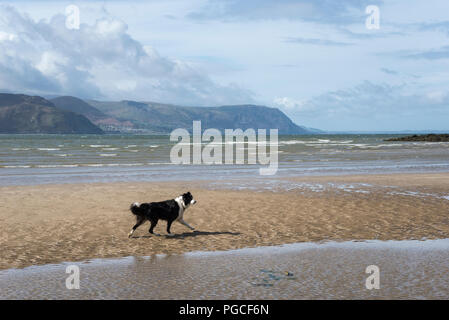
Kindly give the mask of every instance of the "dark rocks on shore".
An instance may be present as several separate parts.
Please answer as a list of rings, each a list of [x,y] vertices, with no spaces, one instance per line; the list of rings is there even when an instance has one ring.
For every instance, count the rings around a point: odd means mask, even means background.
[[[449,134],[427,134],[425,135],[414,135],[402,137],[398,137],[386,139],[383,140],[385,141],[412,141],[433,142],[449,142]]]

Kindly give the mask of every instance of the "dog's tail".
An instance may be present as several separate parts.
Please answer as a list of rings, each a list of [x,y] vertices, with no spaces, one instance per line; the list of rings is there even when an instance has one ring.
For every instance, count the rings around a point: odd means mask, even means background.
[[[136,202],[132,204],[131,203],[130,210],[134,215],[139,216],[143,216],[145,212],[144,209],[143,207],[142,209],[142,204]]]

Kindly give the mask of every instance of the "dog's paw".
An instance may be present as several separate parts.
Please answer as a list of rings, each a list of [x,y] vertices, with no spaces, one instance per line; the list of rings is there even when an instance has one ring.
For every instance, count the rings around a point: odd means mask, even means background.
[[[131,238],[133,234],[133,231],[132,231],[128,233],[128,238]]]
[[[170,233],[165,236],[170,237],[176,236],[174,235],[176,234],[171,233]]]

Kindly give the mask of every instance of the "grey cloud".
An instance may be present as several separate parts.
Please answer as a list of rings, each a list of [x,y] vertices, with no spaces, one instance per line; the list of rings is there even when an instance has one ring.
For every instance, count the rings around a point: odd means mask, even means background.
[[[418,94],[408,89],[406,85],[394,86],[383,84],[374,84],[368,81],[366,81],[352,88],[341,90],[331,91],[315,97],[306,101],[298,102],[296,105],[284,99],[286,106],[291,114],[308,117],[320,117],[336,118],[346,116],[357,118],[367,118],[371,117],[384,118],[391,118],[406,116],[411,116],[428,115],[429,113],[438,114],[449,116],[449,92],[439,95],[438,98],[434,98],[430,95]]]
[[[382,52],[378,52],[373,55],[380,57],[390,57],[402,59],[425,60],[434,60],[449,59],[449,46],[443,46],[443,47],[426,50],[420,50],[422,51],[414,50],[401,50]]]
[[[312,45],[329,46],[335,46],[344,47],[354,45],[351,43],[341,42],[330,40],[325,39],[309,38],[294,37],[290,37],[285,39],[284,38],[284,42],[302,44]]]
[[[385,73],[391,75],[398,75],[398,72],[387,68],[381,68],[380,70]]]
[[[384,2],[380,0],[341,0],[337,1],[325,0],[247,0],[243,1],[235,0],[210,0],[201,9],[188,14],[188,17],[197,20],[220,20],[224,21],[247,20],[275,20],[280,19],[295,20],[328,24],[348,25],[354,23],[364,23],[365,19],[365,8],[369,5],[380,5]]]
[[[378,39],[385,38],[393,36],[404,36],[405,34],[404,32],[396,31],[384,31],[380,29],[379,30],[373,29],[375,30],[368,30],[365,32],[354,32],[346,28],[339,28],[338,31],[342,34],[349,38],[361,40],[374,39]]]
[[[415,24],[415,26],[418,30],[423,31],[439,31],[447,34],[448,36],[449,34],[449,21],[442,21],[438,22],[428,22],[417,24]]]
[[[436,49],[425,51],[420,51],[422,52],[408,54],[403,56],[404,58],[413,59],[421,59],[432,60],[449,59],[449,46],[445,46],[438,49]]]
[[[402,57],[410,59],[422,59],[431,60],[448,59],[449,57],[449,46],[445,46],[438,49],[434,49],[425,51],[418,52],[406,54],[403,54]]]

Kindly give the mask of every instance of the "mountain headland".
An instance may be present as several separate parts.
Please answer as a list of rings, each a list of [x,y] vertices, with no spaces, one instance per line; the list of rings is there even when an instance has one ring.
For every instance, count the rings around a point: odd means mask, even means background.
[[[323,133],[319,130],[307,128],[296,124],[279,109],[265,106],[253,105],[236,105],[212,107],[203,107],[181,106],[151,102],[140,102],[128,100],[118,101],[108,101],[86,100],[71,96],[62,96],[48,99],[38,96],[32,96],[21,94],[0,93],[0,133],[51,133],[68,134],[72,133],[87,134],[116,133],[167,134],[177,128],[184,128],[188,130],[192,128],[192,122],[197,120],[201,121],[203,129],[210,128],[215,128],[219,130],[239,128],[245,130],[249,128],[258,129],[278,129],[278,134],[312,134]]]

